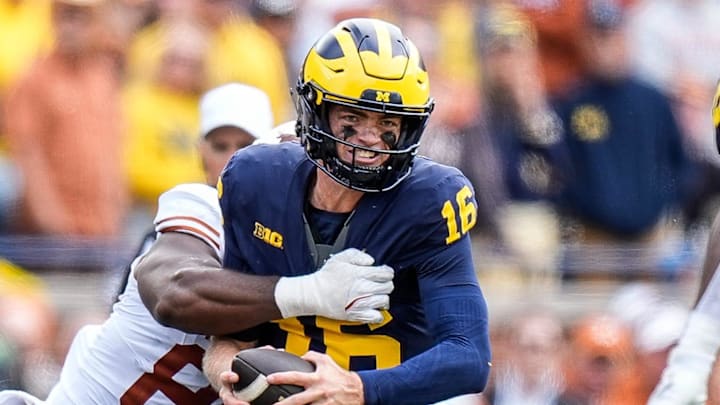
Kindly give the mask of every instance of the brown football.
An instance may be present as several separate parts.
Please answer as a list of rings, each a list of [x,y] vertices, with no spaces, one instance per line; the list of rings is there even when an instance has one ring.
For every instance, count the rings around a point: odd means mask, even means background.
[[[233,390],[236,397],[254,405],[271,405],[293,394],[303,391],[303,387],[292,385],[271,385],[266,382],[265,376],[278,372],[291,371],[313,372],[315,368],[313,364],[293,354],[283,351],[264,348],[254,348],[241,351],[235,355],[232,364],[232,371],[238,374],[240,378],[238,383],[233,384]]]

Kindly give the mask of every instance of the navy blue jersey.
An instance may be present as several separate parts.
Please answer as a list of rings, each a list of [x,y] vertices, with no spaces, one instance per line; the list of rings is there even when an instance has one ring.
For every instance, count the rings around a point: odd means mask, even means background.
[[[352,370],[367,370],[392,368],[449,339],[477,339],[472,359],[456,359],[461,362],[471,360],[478,362],[472,370],[478,372],[483,385],[488,373],[489,350],[486,307],[475,276],[468,233],[476,221],[476,204],[471,185],[460,171],[417,157],[410,176],[394,189],[381,193],[366,193],[361,199],[350,221],[344,248],[353,247],[365,251],[376,259],[376,264],[387,264],[395,270],[395,288],[390,297],[390,306],[382,323],[367,325],[312,316],[274,321],[266,342],[300,355],[310,350],[328,353],[341,367]],[[317,168],[307,158],[301,146],[294,142],[277,145],[260,145],[243,149],[233,156],[221,177],[220,191],[226,241],[224,266],[262,275],[296,276],[315,271],[303,220],[303,212],[308,189]],[[442,361],[454,361],[446,356]]]

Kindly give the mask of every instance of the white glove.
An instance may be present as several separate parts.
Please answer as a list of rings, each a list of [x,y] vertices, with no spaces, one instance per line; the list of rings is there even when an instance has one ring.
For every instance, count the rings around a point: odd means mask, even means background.
[[[661,380],[652,393],[647,405],[704,405],[707,398],[707,389],[708,379],[720,342],[720,326],[716,320],[694,310],[688,320],[685,331],[678,344],[671,352]]]
[[[275,301],[284,318],[306,315],[317,315],[338,320],[356,321],[367,323],[379,323],[384,319],[379,309],[387,309],[389,305],[389,295],[394,287],[392,281],[395,271],[387,265],[373,266],[374,258],[366,253],[350,248],[331,256],[319,270],[311,274],[301,276],[280,278],[274,291]]]

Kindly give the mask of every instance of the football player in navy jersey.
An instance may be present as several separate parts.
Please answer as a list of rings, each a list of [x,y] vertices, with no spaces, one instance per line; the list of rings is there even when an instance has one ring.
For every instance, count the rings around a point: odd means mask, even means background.
[[[278,373],[267,377],[270,384],[293,384],[305,387],[305,391],[282,400],[281,404],[331,403],[354,404],[425,404],[484,390],[490,367],[487,308],[475,275],[468,232],[476,222],[476,202],[471,184],[458,170],[416,156],[419,141],[433,108],[427,73],[416,47],[393,25],[376,19],[353,19],[342,22],[318,40],[306,58],[296,90],[299,143],[253,146],[236,153],[227,165],[218,185],[225,232],[224,267],[256,276],[239,283],[225,274],[201,270],[168,272],[140,271],[138,277],[144,299],[164,323],[215,335],[242,332],[239,336],[299,354],[316,365],[315,373]],[[394,289],[387,302],[363,303],[380,310],[348,321],[339,308],[310,312],[298,309],[298,303],[315,300],[312,282],[299,285],[295,280],[313,275],[314,269],[330,267],[337,261],[384,265],[394,269]],[[205,360],[210,381],[222,381],[221,397],[227,404],[246,403],[232,398],[229,385],[238,377],[227,370],[219,377],[213,373],[230,368],[231,340],[218,338]],[[233,318],[228,324],[257,328],[242,331],[213,323],[222,321],[220,315]],[[222,302],[230,303],[236,313],[229,314]],[[220,312],[202,315],[213,308]]]

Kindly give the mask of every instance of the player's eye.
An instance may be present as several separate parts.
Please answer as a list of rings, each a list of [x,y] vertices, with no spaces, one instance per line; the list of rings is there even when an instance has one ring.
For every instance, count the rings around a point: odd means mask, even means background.
[[[355,123],[359,122],[359,118],[357,115],[351,114],[345,114],[341,116],[341,118],[342,120],[350,123]]]
[[[393,129],[398,128],[400,124],[399,120],[393,119],[384,119],[380,121],[380,125],[384,128],[389,129]]]

